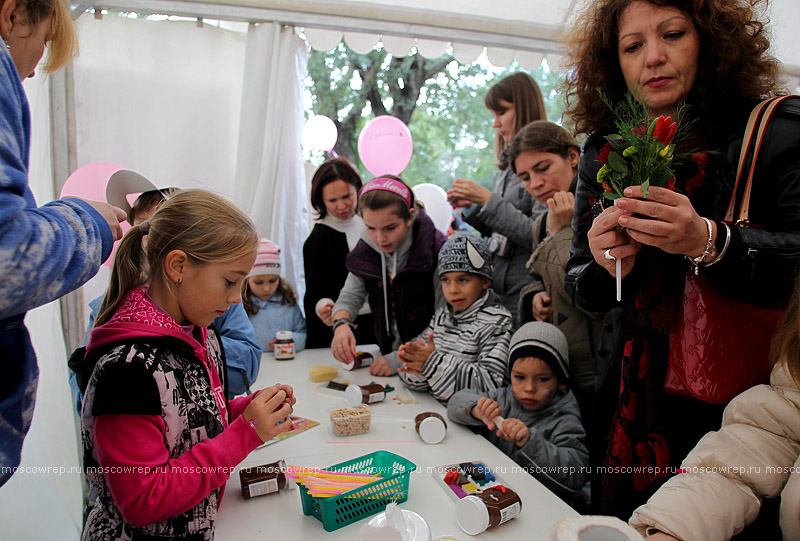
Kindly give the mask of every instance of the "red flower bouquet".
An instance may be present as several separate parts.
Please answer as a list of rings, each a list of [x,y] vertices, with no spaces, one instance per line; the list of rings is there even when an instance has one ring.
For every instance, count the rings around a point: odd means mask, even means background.
[[[607,142],[596,159],[603,164],[597,175],[597,180],[604,188],[604,197],[613,200],[623,196],[624,189],[629,186],[640,185],[646,198],[650,186],[666,186],[674,183],[674,173],[672,164],[675,146],[691,123],[682,121],[688,106],[680,104],[674,118],[661,116],[651,120],[650,112],[645,105],[638,102],[631,93],[627,93],[625,99],[621,104],[614,106],[601,94],[603,100],[612,112],[618,132],[605,137]]]

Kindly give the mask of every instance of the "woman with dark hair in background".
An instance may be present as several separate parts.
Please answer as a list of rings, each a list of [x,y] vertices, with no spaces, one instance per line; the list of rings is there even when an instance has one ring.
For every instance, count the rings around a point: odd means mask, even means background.
[[[448,193],[448,200],[455,207],[465,207],[461,217],[488,239],[493,255],[494,273],[492,287],[515,318],[517,325],[517,308],[520,290],[532,280],[524,266],[533,250],[532,228],[535,217],[545,210],[545,206],[537,204],[524,187],[522,182],[509,165],[506,149],[522,126],[536,120],[546,120],[546,112],[540,89],[528,74],[520,72],[506,77],[489,89],[484,103],[494,117],[495,139],[495,153],[500,171],[495,180],[494,192],[470,180],[456,179]]]
[[[346,158],[327,159],[315,172],[311,185],[311,203],[318,216],[318,221],[304,244],[303,250],[306,288],[304,299],[304,307],[308,332],[306,346],[310,348],[329,347],[333,338],[331,311],[348,274],[345,259],[348,253],[354,248],[365,229],[361,218],[356,211],[358,195],[362,185],[360,176]],[[358,326],[354,331],[358,345],[375,343],[372,315],[369,306],[364,304],[354,322]],[[330,303],[326,303],[317,310],[317,304],[323,299],[330,299]]]
[[[719,428],[723,405],[667,394],[664,389],[668,361],[670,328],[679,311],[687,272],[693,269],[727,296],[746,302],[779,305],[789,297],[800,253],[800,100],[790,98],[777,108],[768,127],[756,165],[749,219],[759,227],[722,223],[733,189],[737,162],[749,113],[759,101],[777,93],[778,62],[768,54],[769,43],[764,26],[757,18],[759,0],[601,0],[586,7],[569,44],[575,65],[568,76],[569,113],[579,132],[589,136],[580,164],[573,225],[572,256],[567,267],[566,286],[578,305],[591,311],[608,311],[596,364],[596,421],[589,435],[593,466],[604,464],[613,472],[591,480],[600,512],[625,518],[669,477],[669,473],[707,431]],[[628,188],[615,206],[607,204],[597,179],[604,136],[616,132],[610,112],[597,92],[600,88],[613,103],[620,103],[629,90],[656,115],[673,115],[682,100],[689,104],[688,116],[696,120],[675,154],[711,150],[704,159],[676,165],[675,191],[652,186],[646,200],[640,186]],[[615,259],[621,262],[622,303],[615,302]]]

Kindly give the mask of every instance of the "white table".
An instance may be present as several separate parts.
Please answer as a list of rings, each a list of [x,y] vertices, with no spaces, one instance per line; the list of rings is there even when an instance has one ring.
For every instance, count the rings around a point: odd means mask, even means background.
[[[388,394],[386,401],[371,405],[374,417],[369,433],[348,438],[335,438],[330,431],[328,408],[348,406],[344,399],[318,392],[317,384],[308,379],[308,369],[318,364],[340,366],[327,348],[302,351],[292,361],[275,361],[272,354],[263,354],[259,377],[253,386],[254,390],[279,382],[293,385],[297,401],[294,410],[296,415],[319,421],[321,425],[252,452],[240,466],[256,466],[285,458],[289,463],[300,466],[325,467],[383,449],[399,455],[415,463],[418,468],[411,474],[408,500],[399,505],[422,515],[431,527],[432,537],[449,536],[463,540],[472,538],[460,529],[456,521],[453,502],[434,478],[434,469],[442,465],[480,460],[500,474],[503,480],[519,494],[523,507],[520,516],[501,526],[480,534],[481,539],[518,539],[549,540],[553,525],[562,519],[579,515],[488,441],[465,427],[448,421],[447,437],[439,445],[427,445],[418,438],[412,422],[397,421],[389,418],[411,419],[422,411],[436,411],[446,418],[446,409],[428,393],[413,392],[418,404],[402,404],[392,399],[398,391],[410,394],[397,377],[383,378],[371,376],[366,368],[349,372],[340,368],[338,379],[363,384],[373,382],[392,385],[397,391]],[[247,500],[242,498],[238,470],[229,479],[217,519],[216,538],[221,541],[244,541],[266,539],[314,539],[317,535],[328,540],[358,540],[360,528],[368,518],[328,533],[317,518],[303,515],[299,490],[288,490]],[[368,444],[358,440],[412,440],[413,443]],[[345,440],[352,443],[327,443],[331,440]]]

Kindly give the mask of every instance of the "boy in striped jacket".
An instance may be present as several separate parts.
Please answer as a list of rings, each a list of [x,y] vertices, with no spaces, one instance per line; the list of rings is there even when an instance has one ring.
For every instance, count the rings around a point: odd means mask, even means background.
[[[508,383],[507,353],[512,329],[512,316],[491,288],[492,267],[490,251],[485,241],[473,234],[457,233],[442,246],[438,258],[438,272],[447,306],[436,311],[428,327],[415,339],[400,346],[397,359],[404,365],[398,369],[400,377],[410,389],[428,391],[445,404],[455,392],[468,387],[479,392],[491,391]]]

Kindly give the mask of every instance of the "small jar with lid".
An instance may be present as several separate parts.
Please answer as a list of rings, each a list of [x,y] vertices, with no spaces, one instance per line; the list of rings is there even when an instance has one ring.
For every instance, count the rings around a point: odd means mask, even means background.
[[[438,444],[446,437],[447,425],[443,417],[439,414],[435,412],[422,412],[415,417],[415,428],[420,437],[425,443],[432,444]]]
[[[285,476],[286,465],[283,459],[277,462],[246,468],[242,468],[239,472],[241,486],[243,498],[248,499],[258,496],[266,495],[276,493],[281,490],[294,488],[294,482]]]
[[[278,331],[276,334],[274,346],[274,355],[276,360],[292,360],[295,356],[295,344],[292,333],[291,331]]]
[[[348,385],[345,391],[345,397],[349,404],[354,407],[360,404],[370,404],[385,400],[386,390],[382,385],[373,383],[366,385]]]
[[[348,363],[344,364],[343,368],[346,370],[352,370],[369,366],[382,355],[380,349],[376,344],[368,344],[366,345],[357,346],[355,358]]]
[[[458,524],[464,532],[470,535],[477,535],[491,527],[500,525],[518,516],[521,512],[522,505],[521,500],[517,493],[508,487],[497,485],[476,494],[467,496],[459,500],[456,506],[456,516]]]
[[[373,363],[374,359],[373,355],[367,352],[358,351],[354,359],[348,363],[344,364],[343,368],[347,370],[352,370],[364,367],[368,367]]]

